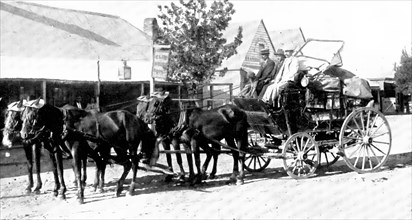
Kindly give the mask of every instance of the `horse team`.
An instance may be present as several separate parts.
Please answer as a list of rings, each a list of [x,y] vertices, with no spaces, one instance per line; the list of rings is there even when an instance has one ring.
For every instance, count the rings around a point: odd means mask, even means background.
[[[40,175],[40,150],[42,146],[48,150],[53,165],[54,183],[53,195],[65,199],[66,187],[63,175],[63,165],[62,152],[70,152],[72,159],[72,165],[76,180],[78,203],[84,203],[84,189],[87,176],[86,171],[87,157],[92,158],[96,166],[94,185],[94,190],[104,191],[104,178],[106,165],[112,163],[123,165],[123,171],[117,183],[116,190],[116,196],[121,196],[125,179],[132,169],[132,178],[127,195],[133,195],[138,169],[147,170],[166,174],[166,180],[170,180],[178,174],[173,172],[171,154],[166,154],[168,167],[157,163],[159,156],[159,144],[166,150],[170,150],[170,144],[176,150],[180,150],[180,145],[184,145],[189,169],[189,180],[191,184],[196,184],[205,179],[207,167],[212,157],[214,158],[213,168],[209,178],[213,178],[216,174],[217,158],[222,145],[231,150],[234,161],[233,172],[230,180],[242,185],[244,175],[243,171],[244,151],[247,147],[247,132],[248,126],[246,113],[234,105],[228,104],[212,110],[203,110],[194,106],[193,103],[183,103],[172,99],[167,96],[153,96],[149,99],[141,100],[138,105],[136,115],[124,110],[118,110],[102,113],[92,110],[85,110],[68,105],[59,108],[49,104],[40,99],[10,103],[5,113],[5,127],[3,131],[3,145],[10,146],[19,135],[22,140],[26,155],[29,183],[26,189],[26,193],[31,193],[34,185],[33,176],[33,154],[37,173],[37,185],[32,192],[39,193],[42,186]],[[181,157],[178,152],[176,155],[180,170],[179,180],[184,180],[185,174]],[[200,166],[200,147],[205,151],[207,156],[203,167]],[[193,153],[197,172],[195,175],[192,159]],[[225,140],[227,144],[223,144],[220,140]],[[153,125],[150,129],[148,124]]]

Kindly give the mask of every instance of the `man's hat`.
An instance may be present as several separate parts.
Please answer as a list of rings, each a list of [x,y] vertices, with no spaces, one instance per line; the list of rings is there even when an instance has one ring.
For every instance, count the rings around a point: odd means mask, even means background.
[[[269,49],[262,49],[260,52],[261,55],[265,55],[270,54],[270,53]]]
[[[274,54],[274,55],[286,57],[285,56],[283,49],[278,49]]]

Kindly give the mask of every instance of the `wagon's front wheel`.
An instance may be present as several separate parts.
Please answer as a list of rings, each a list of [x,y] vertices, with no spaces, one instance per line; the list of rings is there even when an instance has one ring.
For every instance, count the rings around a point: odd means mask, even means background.
[[[307,178],[313,175],[317,168],[319,164],[320,159],[320,155],[319,148],[313,137],[307,133],[302,132],[300,133],[296,133],[289,137],[287,141],[285,142],[282,154],[283,164],[284,162],[284,168],[289,176],[295,179]]]
[[[387,160],[390,152],[392,140],[391,131],[388,121],[382,113],[373,108],[366,107],[357,109],[347,116],[342,126],[339,139],[340,151],[344,154],[343,158],[348,166],[356,172],[361,173],[371,172],[380,168]]]
[[[256,153],[245,154],[245,158],[244,165],[245,169],[250,172],[260,172],[264,170],[270,163],[270,159],[262,156],[259,152],[261,152],[263,148],[264,149],[268,141],[267,137],[254,130],[249,130],[248,133],[248,148],[247,152],[254,152]]]

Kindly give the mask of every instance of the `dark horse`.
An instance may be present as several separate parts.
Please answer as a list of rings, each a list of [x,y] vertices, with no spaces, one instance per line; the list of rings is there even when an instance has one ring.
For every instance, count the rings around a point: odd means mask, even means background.
[[[18,138],[18,134],[21,130],[22,122],[21,116],[23,111],[25,107],[24,105],[26,101],[21,100],[9,104],[5,112],[5,126],[3,132],[3,137],[2,141],[3,145],[11,147],[13,143]],[[23,148],[25,152],[27,164],[28,176],[29,183],[25,190],[26,190],[26,194],[30,194],[34,185],[33,176],[33,151],[34,153],[35,165],[36,169],[37,183],[35,188],[33,192],[39,195],[42,184],[40,173],[40,150],[42,145],[39,141],[33,144],[28,144],[23,141]]]
[[[171,148],[170,145],[172,145],[175,151],[180,151],[181,135],[183,131],[187,128],[187,109],[194,103],[187,102],[183,103],[171,99],[167,92],[163,94],[159,93],[154,94],[150,97],[142,96],[138,98],[139,104],[138,103],[136,113],[138,117],[142,119],[147,123],[152,125],[152,129],[155,133],[157,138],[157,143],[161,143],[164,149],[168,152]],[[191,179],[193,176],[192,155],[190,149],[189,143],[182,143],[185,144],[187,158],[189,165]],[[175,156],[180,169],[180,179],[184,179],[185,171],[183,167],[181,154],[176,152]],[[170,153],[166,153],[166,157],[168,166],[173,172],[172,158]],[[165,180],[170,181],[171,176],[167,176]]]
[[[190,115],[189,120],[189,127],[185,132],[186,135],[190,137],[192,148],[194,152],[198,176],[204,173],[212,156],[214,157],[214,167],[211,174],[212,175],[216,174],[216,169],[218,153],[216,150],[220,150],[220,146],[230,149],[234,160],[233,173],[230,179],[231,181],[236,179],[236,184],[243,184],[244,168],[244,151],[247,147],[248,143],[247,134],[248,125],[246,113],[236,106],[235,105],[227,104],[216,109],[208,110],[203,110],[199,108],[193,110]],[[208,148],[207,144],[212,144],[214,151],[207,153],[207,157],[201,172],[200,165],[199,146],[206,150]],[[224,138],[226,141],[227,145],[220,143]],[[240,174],[239,171],[239,163],[240,165]],[[236,139],[237,145],[235,142]]]
[[[161,171],[168,174],[172,173],[162,169],[156,163],[159,156],[158,148],[155,143],[156,139],[154,134],[144,122],[136,116],[126,111],[120,110],[103,113],[97,113],[89,112],[75,124],[75,129],[82,132],[86,135],[90,136],[95,141],[89,141],[90,146],[97,145],[94,149],[99,148],[99,152],[110,152],[110,149],[114,149],[116,156],[106,155],[101,156],[105,158],[109,158],[118,164],[123,165],[124,170],[117,183],[116,196],[120,196],[123,189],[124,181],[131,168],[133,172],[132,181],[129,188],[128,195],[133,195],[136,178],[137,169],[139,168],[139,162],[142,162],[140,167],[147,170],[157,171]],[[141,148],[138,147],[141,142]]]
[[[195,156],[195,161],[197,168],[197,178],[194,179],[194,182],[198,182],[206,176],[206,170],[212,157],[214,158],[213,168],[209,178],[214,178],[217,168],[217,162],[220,146],[217,142],[225,138],[231,149],[245,149],[247,146],[247,117],[245,113],[237,107],[233,105],[226,105],[214,110],[203,111],[199,108],[195,108],[193,103],[186,105],[182,108],[177,105],[178,101],[173,101],[168,97],[164,98],[152,97],[150,103],[145,115],[147,121],[153,121],[154,130],[165,130],[167,134],[175,140],[174,143],[175,149],[179,149],[180,140],[184,145],[187,152],[190,152],[190,147],[184,144],[192,142],[192,146]],[[199,146],[205,150],[207,157],[200,171],[200,157]],[[234,172],[238,170],[239,151],[233,150],[233,156],[235,160],[234,168]],[[190,171],[190,177],[194,176],[191,154],[188,157],[188,163]],[[237,148],[233,140],[237,140],[238,143]],[[208,146],[209,142],[213,145],[213,149]],[[243,163],[241,163],[242,172],[241,174],[243,177]],[[161,129],[166,127],[170,129]],[[182,130],[186,130],[183,134]],[[239,184],[242,180],[240,178]]]
[[[87,174],[87,157],[92,158],[96,165],[95,179],[93,185],[95,192],[99,186],[99,192],[103,192],[104,182],[104,177],[106,165],[106,162],[101,155],[110,155],[110,149],[106,148],[92,148],[87,141],[88,139],[82,132],[78,132],[75,128],[76,124],[80,121],[81,117],[85,117],[88,113],[86,111],[70,105],[66,105],[60,108],[64,115],[64,124],[65,124],[63,136],[63,140],[70,149],[73,157],[72,164],[76,179],[76,186],[78,187],[77,198],[78,201],[81,205],[84,201],[84,188],[86,184]],[[95,112],[95,110],[90,110],[91,112]]]
[[[63,129],[63,114],[58,108],[46,103],[41,99],[37,99],[28,102],[24,105],[26,106],[22,113],[22,127],[20,133],[21,137],[26,144],[30,145],[42,142],[45,149],[47,149],[50,153],[50,157],[53,164],[53,171],[55,182],[55,186],[53,190],[54,197],[59,195],[58,191],[60,188],[60,195],[62,199],[65,199],[66,188],[63,173],[62,153],[63,143],[61,138]]]

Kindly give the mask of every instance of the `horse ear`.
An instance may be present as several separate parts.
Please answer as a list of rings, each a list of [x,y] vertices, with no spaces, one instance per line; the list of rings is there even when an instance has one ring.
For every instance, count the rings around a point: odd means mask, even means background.
[[[38,105],[40,101],[40,97],[38,98],[34,101],[32,105],[37,106]]]
[[[23,105],[23,99],[20,99],[19,103],[17,105],[18,108],[21,108]]]

